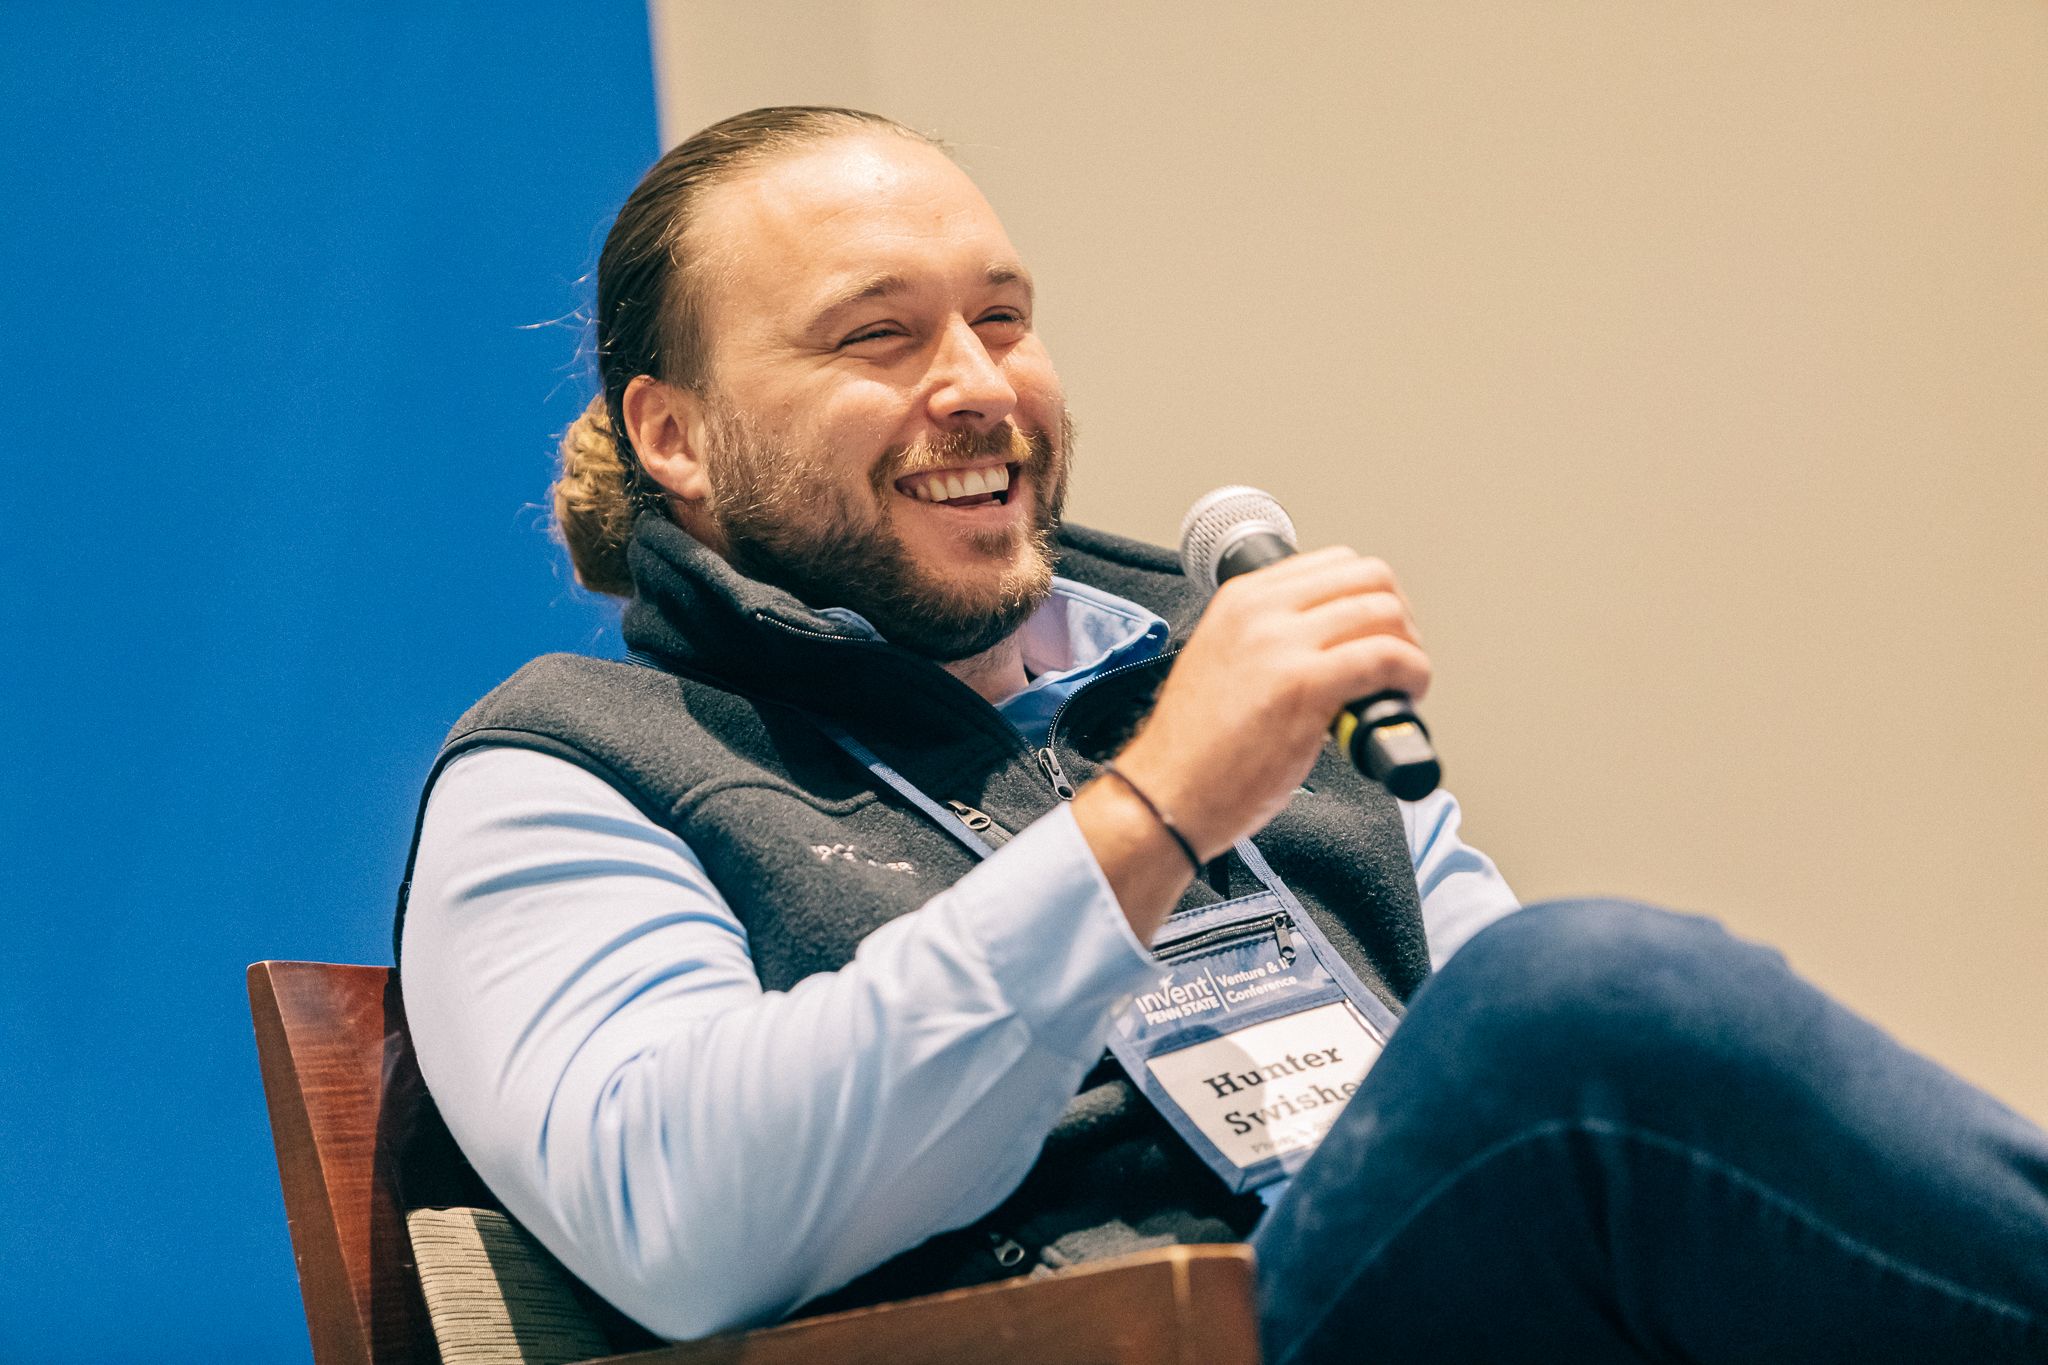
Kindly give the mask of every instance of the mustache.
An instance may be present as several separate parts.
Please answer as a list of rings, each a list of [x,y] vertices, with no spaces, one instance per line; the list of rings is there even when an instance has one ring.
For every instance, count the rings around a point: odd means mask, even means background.
[[[962,430],[943,433],[887,453],[877,464],[871,477],[878,494],[903,477],[994,459],[1022,465],[1026,470],[1042,474],[1053,460],[1051,440],[1045,432],[1024,433],[1007,420],[984,432]]]

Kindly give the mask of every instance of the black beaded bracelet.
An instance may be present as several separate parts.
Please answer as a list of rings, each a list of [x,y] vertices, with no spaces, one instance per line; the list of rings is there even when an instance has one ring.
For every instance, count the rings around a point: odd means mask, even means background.
[[[1139,800],[1172,838],[1187,858],[1196,875],[1200,876],[1203,864],[1191,843],[1168,814],[1111,760],[1104,760],[1100,766],[1103,773],[1114,777]]]

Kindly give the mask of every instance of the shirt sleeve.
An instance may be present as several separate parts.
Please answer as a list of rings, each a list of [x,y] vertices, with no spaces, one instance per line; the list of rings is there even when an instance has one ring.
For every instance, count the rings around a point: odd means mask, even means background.
[[[946,892],[868,935],[846,968],[809,977],[787,992],[764,992],[752,965],[744,930],[692,851],[603,780],[560,758],[513,748],[488,748],[454,759],[437,779],[427,805],[404,934],[404,997],[422,1072],[455,1138],[507,1209],[586,1282],[653,1331],[680,1339],[776,1319],[933,1234],[972,1222],[1015,1188],[1102,1046],[1114,1012],[1154,971],[1065,807],[1036,822]]]
[[[1520,902],[1488,856],[1464,843],[1460,837],[1461,811],[1454,797],[1441,787],[1418,802],[1399,802],[1416,875],[1425,932],[1433,968],[1441,968],[1462,945],[1491,923],[1521,908]]]

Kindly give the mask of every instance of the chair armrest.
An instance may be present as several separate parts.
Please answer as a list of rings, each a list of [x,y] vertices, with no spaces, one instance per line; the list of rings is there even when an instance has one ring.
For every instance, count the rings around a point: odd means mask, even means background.
[[[951,1365],[964,1359],[988,1365],[1258,1365],[1253,1257],[1247,1245],[1178,1246],[1085,1265],[1049,1276],[1019,1279],[608,1358],[591,1365],[813,1365],[820,1360],[849,1365]]]

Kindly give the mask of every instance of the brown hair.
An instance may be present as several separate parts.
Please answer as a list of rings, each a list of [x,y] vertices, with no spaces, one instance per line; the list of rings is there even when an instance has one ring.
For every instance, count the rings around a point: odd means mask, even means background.
[[[666,494],[642,467],[625,432],[620,408],[628,383],[643,374],[701,393],[710,379],[707,342],[702,325],[703,264],[690,258],[689,230],[703,192],[802,147],[844,135],[882,129],[939,148],[938,141],[883,116],[829,105],[760,108],[714,123],[667,152],[643,177],[620,210],[600,252],[594,320],[596,360],[602,391],[565,433],[560,444],[560,475],[552,489],[557,532],[569,552],[578,580],[588,589],[628,598],[633,590],[624,550],[634,521],[642,510],[666,511]]]

